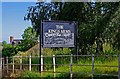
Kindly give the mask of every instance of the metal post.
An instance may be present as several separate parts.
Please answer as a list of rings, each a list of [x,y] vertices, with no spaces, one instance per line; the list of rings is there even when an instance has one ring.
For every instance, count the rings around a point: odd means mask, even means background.
[[[4,71],[5,67],[4,69],[5,64],[5,58],[3,56],[3,62],[2,67]]]
[[[0,59],[0,79],[2,78],[2,56]]]
[[[6,61],[7,71],[7,75],[8,73],[8,57],[6,57]]]
[[[0,51],[0,79],[2,79],[2,51]]]
[[[40,44],[40,47],[39,45],[40,49],[39,52],[40,50],[39,57],[40,57],[39,60],[39,65],[40,63],[39,70],[40,74],[41,72],[41,34],[39,39],[40,41],[39,40]]]
[[[92,79],[93,79],[94,73],[94,54],[92,54]]]
[[[29,56],[29,71],[31,71],[31,56]]]
[[[53,55],[53,62],[54,74],[54,79],[56,77],[56,73],[54,72],[56,72],[55,67],[56,69],[55,64],[55,55]]]
[[[3,56],[2,61],[2,71],[3,69],[2,77],[4,75],[5,69],[5,58]]]
[[[41,73],[43,70],[43,55],[41,55]]]
[[[13,57],[13,74],[14,72],[14,55]]]
[[[0,66],[2,66],[2,56],[0,59]]]
[[[0,66],[2,70],[2,56],[0,59]]]
[[[39,62],[40,66],[39,67],[39,71],[41,74],[41,61],[42,49],[42,44],[41,46],[42,42],[42,39],[41,41],[42,37],[42,33],[41,35],[42,31],[42,21],[40,21],[40,27],[39,31],[40,33],[39,40],[40,44],[39,42],[40,46],[39,45],[40,49],[39,52],[40,50],[39,57],[40,55]]]
[[[78,23],[76,23],[75,31],[76,33],[75,34],[76,40],[75,44],[76,42],[75,46],[76,56],[76,63],[78,60]]]
[[[71,53],[70,62],[70,78],[72,79],[72,74],[73,76],[72,71],[72,57],[73,55]]]
[[[22,56],[20,56],[20,70],[22,70]]]
[[[118,79],[120,79],[120,55],[119,53],[118,60]]]

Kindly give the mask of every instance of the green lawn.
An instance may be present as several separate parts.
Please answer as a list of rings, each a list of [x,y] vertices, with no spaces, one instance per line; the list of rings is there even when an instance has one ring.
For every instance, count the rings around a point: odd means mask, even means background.
[[[102,67],[105,66],[118,66],[118,57],[106,57],[102,58],[104,57],[98,58],[100,57],[95,57],[94,72],[94,74],[112,74],[117,75],[118,73],[118,67]],[[81,57],[77,63],[76,63],[73,61],[72,71],[73,75],[73,77],[90,77],[91,79],[92,73],[91,75],[92,71],[92,66],[82,66],[85,65],[91,65],[92,61],[91,62],[91,58],[85,58],[87,59],[82,58]],[[65,64],[67,65],[57,66],[56,71],[56,77],[68,77],[70,76],[69,71],[70,73],[70,66],[69,64]],[[29,72],[24,72],[24,75],[22,76],[27,77],[31,76],[32,75],[29,75],[33,73],[38,75],[39,74],[39,76],[50,78],[50,77],[52,78],[54,77],[53,70],[53,69],[54,68],[50,69],[47,71],[51,71],[53,72],[42,72],[41,76],[39,73],[39,72],[35,72],[35,71],[30,72],[28,71]],[[113,79],[116,79],[117,76],[113,78]],[[80,65],[81,66],[76,66],[76,65]],[[111,78],[112,79],[112,77],[108,76]],[[97,75],[93,76],[96,77],[96,76]],[[25,74],[28,73],[30,74]]]

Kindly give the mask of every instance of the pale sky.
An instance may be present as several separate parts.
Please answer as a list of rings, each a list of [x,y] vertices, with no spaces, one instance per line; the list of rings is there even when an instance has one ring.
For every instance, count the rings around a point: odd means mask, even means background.
[[[4,40],[8,42],[9,44],[9,37],[11,36],[15,36],[13,37],[19,39],[23,38],[21,36],[26,28],[29,26],[31,26],[31,23],[28,21],[24,21],[24,17],[26,13],[27,15],[27,8],[30,6],[35,5],[35,2],[3,2],[2,5],[2,41],[4,41]]]

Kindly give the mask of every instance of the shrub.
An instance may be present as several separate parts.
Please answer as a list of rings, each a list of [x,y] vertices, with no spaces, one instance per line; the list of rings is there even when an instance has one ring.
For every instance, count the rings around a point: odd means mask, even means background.
[[[40,73],[39,72],[27,71],[25,73],[24,71],[21,77],[22,78],[27,78],[31,79],[36,78],[40,78]]]

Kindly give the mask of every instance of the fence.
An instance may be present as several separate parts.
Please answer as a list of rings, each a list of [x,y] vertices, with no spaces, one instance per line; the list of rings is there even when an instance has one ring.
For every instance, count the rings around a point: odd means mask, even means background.
[[[69,74],[70,78],[74,77],[73,76],[73,74],[90,74],[92,78],[93,79],[95,75],[96,76],[102,75],[109,76],[116,76],[120,79],[120,55],[97,55],[91,54],[93,55],[78,55],[76,58],[76,55],[61,55],[45,56],[41,55],[41,57],[37,56],[24,56],[26,57],[21,56],[17,56],[11,57],[1,58],[2,66],[3,75],[13,72],[11,73],[15,73],[18,70],[23,70],[34,71],[34,67],[37,71],[40,65],[41,67],[41,72],[48,73],[53,73],[53,76],[56,77],[57,73],[64,73]],[[116,68],[117,74],[116,71],[114,75],[114,73],[110,74],[107,73],[107,72],[103,74],[96,73],[96,68],[99,67],[108,68],[108,70],[111,68]],[[97,61],[94,60],[98,60],[100,58],[102,62],[107,61],[111,61],[110,62],[115,59],[119,59],[117,60],[117,64],[113,65],[109,64],[99,64],[99,62],[96,64]],[[66,66],[65,68],[69,67],[68,70],[63,71],[59,70],[59,67],[63,67]],[[84,67],[90,71],[88,72],[81,72]],[[39,58],[41,58],[41,64],[39,64]],[[82,65],[80,62],[78,64],[78,61],[82,61]],[[88,62],[87,64],[85,63]],[[76,71],[74,70],[77,69]],[[105,58],[102,58],[103,57]],[[76,59],[77,58],[79,59]],[[107,59],[108,57],[108,60]],[[35,67],[36,66],[38,67]],[[114,69],[113,70],[114,72]]]

